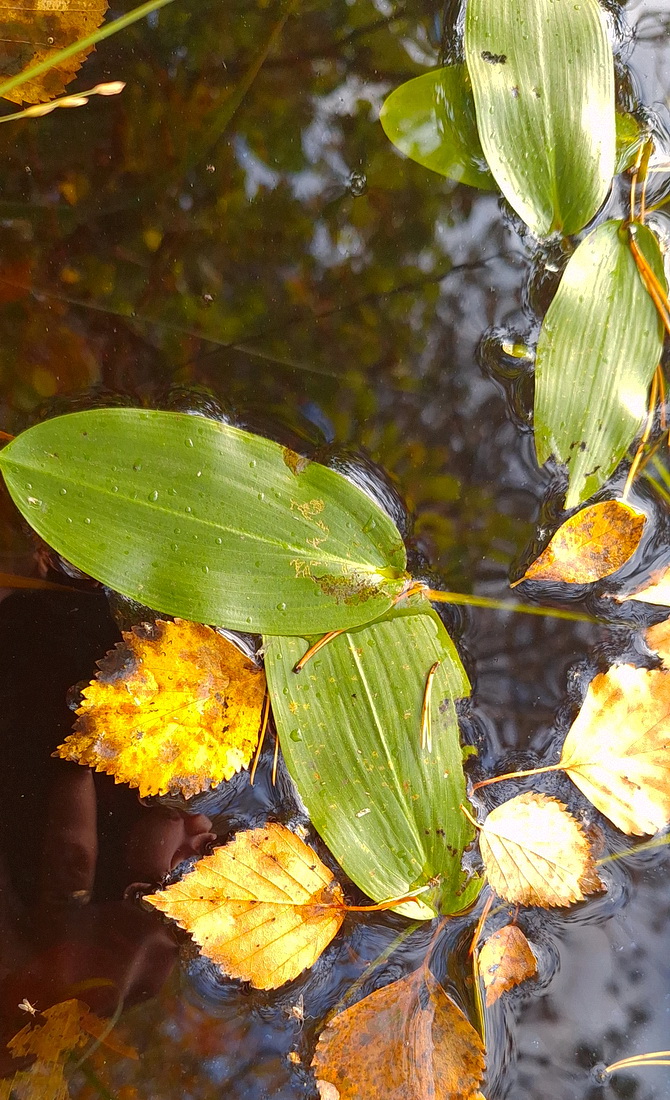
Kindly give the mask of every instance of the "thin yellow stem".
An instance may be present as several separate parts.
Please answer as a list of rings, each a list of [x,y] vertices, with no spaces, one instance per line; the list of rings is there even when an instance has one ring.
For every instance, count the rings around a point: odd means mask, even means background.
[[[269,693],[266,691],[264,698],[259,738],[250,775],[250,785],[254,785],[255,776],[263,745],[266,733],[269,718],[270,704]]]
[[[275,732],[275,742],[273,759],[272,772],[272,786],[274,787],[276,784],[277,771],[278,763],[279,741],[278,735]]]
[[[473,793],[479,789],[499,782],[505,780],[526,777],[554,771],[563,770],[563,765],[559,763],[553,765],[545,766],[533,769],[523,770],[487,778],[475,784],[472,789]]]
[[[347,631],[343,628],[325,634],[307,650],[293,668],[294,673],[299,673],[311,658],[316,654],[327,644],[334,639]]]
[[[634,235],[635,225],[628,225],[628,231],[630,248],[641,278],[656,307],[666,331],[670,334],[670,304],[664,290],[651,267],[639,247]]]
[[[641,223],[644,223],[646,218],[646,198],[648,179],[648,169],[650,157],[653,151],[653,141],[647,140],[643,147],[643,153],[640,164],[640,173],[642,180],[642,188],[640,200],[640,214],[639,219]]]
[[[462,804],[460,804],[460,808],[466,817],[470,822],[477,830],[481,831],[482,827],[474,818],[467,808]]]
[[[656,838],[638,845],[634,848],[628,849],[622,852],[613,853],[606,856],[602,857],[596,861],[597,865],[615,861],[637,855],[639,853],[658,848],[670,844],[670,834],[666,834],[660,838]]]
[[[422,704],[421,717],[421,750],[432,754],[432,736],[431,705],[432,685],[435,674],[441,662],[438,660],[432,666],[429,671],[427,676]]]
[[[498,600],[491,598],[453,592],[445,592],[428,588],[424,590],[426,597],[433,602],[447,602],[456,605],[471,606],[507,612],[513,612],[573,621],[596,623],[600,621],[593,616],[583,613],[551,608],[546,608],[509,601]]]
[[[366,906],[344,905],[343,908],[348,912],[365,912],[382,911],[394,908],[407,902],[415,900],[418,896],[426,892],[434,886],[436,882],[432,881],[414,891],[402,896],[389,899],[382,902]]]
[[[488,897],[485,904],[476,926],[470,946],[468,954],[473,955],[482,932],[484,925],[492,907],[495,895],[491,892]]]
[[[623,490],[621,499],[625,503],[627,499],[643,455],[645,448],[650,436],[653,424],[655,411],[658,395],[658,375],[659,367],[657,366],[652,382],[646,424],[627,477]]]
[[[666,404],[666,394],[665,381],[662,367],[659,362],[656,370],[659,392],[660,421],[661,431],[667,431]]]
[[[632,1068],[637,1066],[654,1065],[670,1065],[670,1062],[667,1060],[670,1055],[670,1051],[658,1051],[645,1054],[635,1055],[618,1061],[606,1067],[606,1072],[611,1073],[621,1069]]]

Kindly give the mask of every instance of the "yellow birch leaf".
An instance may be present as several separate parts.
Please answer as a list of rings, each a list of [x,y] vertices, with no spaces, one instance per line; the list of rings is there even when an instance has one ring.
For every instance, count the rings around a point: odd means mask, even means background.
[[[645,633],[645,639],[650,649],[654,650],[660,656],[664,668],[670,669],[670,619],[666,619],[648,628]],[[668,594],[670,598],[670,587]]]
[[[215,850],[213,854],[198,861],[193,871],[161,892],[144,898],[190,933],[205,955],[230,976],[248,981],[257,988],[272,989],[290,981],[314,963],[339,930],[345,915],[344,899],[338,883],[313,850],[286,827],[271,822],[264,827],[239,833],[233,841]]]
[[[490,812],[480,828],[480,848],[488,881],[495,892],[502,898],[513,903],[545,907],[564,906],[583,900],[587,894],[602,889],[590,846],[581,826],[560,801],[537,792],[526,792],[500,805]]]
[[[11,0],[0,0],[0,22],[2,26],[2,60],[0,64],[0,77],[7,78],[45,60],[52,54],[95,32],[102,23],[108,6],[107,0]],[[93,47],[89,47],[6,94],[5,98],[16,103],[41,103],[62,94],[67,84],[71,82]]]
[[[623,832],[634,835],[653,833],[670,823],[670,672],[660,669],[650,670],[627,665],[616,665],[592,680],[579,713],[566,737],[559,765],[588,799]]]
[[[652,574],[650,582],[636,592],[619,598],[621,603],[629,600],[634,600],[647,603],[670,607],[670,565]]]
[[[479,1035],[427,968],[421,968],[406,977],[371,994],[332,1019],[320,1036],[312,1064],[322,1100],[483,1100],[478,1088],[484,1073],[484,1048]]]
[[[249,764],[258,740],[266,676],[229,641],[207,626],[180,620],[159,622],[143,625],[123,634],[123,639],[100,663],[96,679],[85,689],[74,731],[54,754],[114,776],[115,780],[138,788],[141,796],[178,792],[188,797],[219,784]]]
[[[613,574],[625,564],[634,553],[641,539],[646,520],[644,515],[619,500],[607,500],[587,507],[566,520],[556,532],[545,549],[515,584],[528,579],[584,584],[593,582]]]
[[[503,993],[537,974],[537,960],[523,931],[516,925],[510,924],[499,929],[486,940],[478,955],[478,969],[486,990],[486,1005],[489,1006],[496,1002]]]

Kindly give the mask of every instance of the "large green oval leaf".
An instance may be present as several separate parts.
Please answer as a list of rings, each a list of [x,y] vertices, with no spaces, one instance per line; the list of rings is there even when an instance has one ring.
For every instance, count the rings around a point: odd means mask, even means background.
[[[494,177],[507,200],[536,235],[543,237],[557,230],[567,235],[576,233],[593,218],[607,195],[615,169],[615,97],[613,59],[603,13],[595,0],[467,0],[464,50],[473,88],[481,144]]]
[[[469,694],[470,686],[455,649],[441,621],[433,611],[411,607],[330,641],[297,675],[292,669],[306,648],[308,639],[267,638],[265,661],[272,706],[286,763],[316,828],[343,869],[375,901],[405,894],[440,876],[436,908],[443,913],[457,912],[475,898],[480,888],[479,879],[467,882],[461,868],[462,849],[472,838],[472,830],[459,807],[466,797],[455,700]],[[430,695],[432,751],[421,747],[421,711],[429,669],[439,660]],[[409,916],[427,919],[436,915],[431,903],[418,899],[397,909]]]
[[[542,465],[551,455],[568,467],[569,479],[566,508],[573,508],[596,491],[606,481],[624,455],[641,426],[646,410],[649,385],[662,351],[663,331],[657,311],[639,276],[623,222],[614,219],[601,225],[583,240],[570,259],[543,322],[537,348],[535,382],[535,441],[538,460]],[[637,226],[636,241],[662,285],[666,286],[660,249],[655,237],[647,227]]]
[[[380,120],[387,137],[403,153],[420,164],[448,178],[483,189],[493,189],[496,185],[487,167],[478,134],[471,85],[465,64],[456,64],[423,74],[406,82],[389,94],[381,109]]]
[[[16,505],[39,535],[69,561],[110,587],[163,613],[258,633],[313,633],[357,625],[384,613],[403,584],[406,555],[399,532],[388,516],[364,493],[336,471],[307,460],[269,440],[223,423],[179,413],[115,408],[74,413],[43,422],[20,435],[0,453],[0,468]]]

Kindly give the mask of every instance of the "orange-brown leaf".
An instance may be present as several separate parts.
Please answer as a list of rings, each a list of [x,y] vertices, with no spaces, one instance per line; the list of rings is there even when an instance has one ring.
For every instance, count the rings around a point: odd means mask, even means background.
[[[602,888],[590,847],[581,826],[560,801],[537,792],[526,792],[500,805],[490,812],[480,829],[480,848],[488,880],[494,891],[502,898],[512,903],[545,907],[569,905]]]
[[[95,32],[103,21],[108,5],[106,0],[0,0],[0,22],[2,26],[3,52],[2,77],[13,75],[45,60],[54,53]],[[61,95],[93,48],[89,47],[6,94],[5,98],[17,103],[39,103]]]
[[[312,1064],[322,1100],[449,1100],[480,1100],[479,1085],[484,1073],[484,1049],[479,1035],[430,972],[422,968],[399,981],[378,990],[336,1016],[321,1033]]]
[[[670,619],[666,619],[648,628],[645,633],[645,638],[649,648],[655,651],[660,656],[664,669],[670,669]]]
[[[583,584],[590,583],[611,575],[623,566],[634,553],[641,539],[646,520],[645,516],[621,501],[607,500],[587,507],[566,520],[556,532],[545,549],[530,566],[521,580],[529,579]]]
[[[486,940],[478,954],[478,968],[486,989],[486,1005],[491,1006],[505,992],[537,974],[537,961],[528,941],[521,929],[516,925],[511,924],[499,929]]]
[[[198,862],[194,870],[178,882],[144,899],[186,929],[207,956],[230,976],[246,980],[258,988],[273,989],[298,976],[306,968],[312,965],[337,933],[345,916],[343,893],[333,875],[311,848],[284,826],[272,823],[263,828],[238,833],[234,840]]]
[[[122,640],[100,663],[97,678],[85,689],[73,733],[58,747],[57,755],[115,776],[115,780],[138,788],[141,796],[179,792],[188,797],[215,786],[248,765],[258,740],[261,713],[265,691],[265,675],[229,641],[207,626],[180,620],[160,621],[125,632]]]

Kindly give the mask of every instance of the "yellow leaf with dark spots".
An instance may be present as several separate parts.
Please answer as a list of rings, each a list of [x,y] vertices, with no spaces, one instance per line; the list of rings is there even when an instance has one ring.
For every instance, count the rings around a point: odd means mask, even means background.
[[[480,828],[480,848],[488,881],[495,892],[502,898],[512,903],[545,907],[566,906],[584,899],[586,895],[602,889],[590,846],[581,826],[560,801],[537,792],[526,792],[500,805],[490,812]]]
[[[644,669],[629,665],[616,665],[592,679],[581,709],[565,739],[559,765],[588,799],[623,832],[634,835],[651,834],[670,823],[670,672],[663,669]]]
[[[209,627],[181,620],[159,622],[143,625],[123,634],[123,640],[100,661],[97,677],[84,691],[73,733],[58,747],[57,755],[114,776],[116,781],[138,788],[141,796],[178,792],[188,797],[219,784],[249,764],[258,740],[265,689],[265,673],[226,639]]]
[[[646,516],[619,500],[606,500],[585,508],[566,520],[556,532],[545,549],[529,567],[521,580],[555,581],[580,584],[591,583],[613,574],[627,562],[636,550],[641,539],[646,520]]]
[[[537,960],[523,931],[517,925],[511,924],[498,929],[486,940],[478,954],[478,968],[486,990],[486,1005],[491,1006],[505,992],[537,974]]]
[[[483,1044],[477,1032],[427,968],[421,968],[402,979],[378,990],[334,1017],[321,1034],[312,1063],[321,1100],[437,1100],[483,1100],[478,1088],[485,1070]]]
[[[47,59],[52,54],[94,33],[102,23],[108,6],[107,0],[11,0],[0,0],[0,23],[2,27],[2,59],[0,63],[0,79],[7,79]],[[67,84],[71,82],[93,47],[88,47],[6,94],[5,98],[17,103],[25,102],[32,104],[44,102],[62,94]]]
[[[197,863],[193,871],[163,891],[144,898],[190,933],[205,955],[230,976],[247,981],[258,988],[271,989],[290,981],[314,963],[339,930],[345,915],[344,899],[339,884],[311,848],[285,826],[271,823],[262,828],[241,832],[231,841]]]

